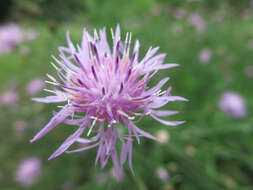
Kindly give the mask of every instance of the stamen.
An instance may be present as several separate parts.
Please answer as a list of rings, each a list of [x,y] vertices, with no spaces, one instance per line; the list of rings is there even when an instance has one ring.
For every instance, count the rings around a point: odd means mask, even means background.
[[[166,91],[165,91],[158,93],[158,96],[160,96],[166,93]]]
[[[74,57],[77,63],[81,66],[82,66],[81,62],[76,54],[74,54]]]
[[[52,90],[47,89],[43,89],[44,91],[56,94],[56,92]]]
[[[136,56],[136,52],[133,53],[130,63],[131,61],[131,66],[134,61]]]
[[[127,46],[128,44],[127,49],[127,54],[129,55],[130,48],[132,37],[132,33],[130,32],[128,43]]]
[[[124,49],[124,53],[126,53],[127,48],[127,44],[128,40],[129,32],[127,32],[125,40]]]
[[[126,117],[131,120],[135,119],[135,117],[132,117],[128,115],[124,112],[121,110],[116,111],[121,115],[125,117]]]
[[[61,70],[52,62],[49,63],[58,71]]]
[[[59,86],[59,83],[54,82],[50,81],[45,81],[46,83],[54,85]]]
[[[117,122],[116,120],[112,120],[107,126],[109,128],[114,124],[118,123]]]
[[[94,29],[94,37],[95,41],[99,40],[99,37],[96,29]]]
[[[97,119],[98,118],[94,119],[90,128],[87,134],[87,136],[89,136],[92,130],[96,123]]]
[[[93,54],[91,48],[91,41],[89,36],[87,32],[86,35],[87,33],[87,38],[88,44],[87,42],[88,48],[89,56],[92,60],[93,57]]]
[[[152,78],[158,71],[158,69],[156,70],[151,74],[149,78]]]
[[[87,89],[89,89],[87,85],[83,83],[80,79],[77,79],[78,83]]]
[[[110,29],[111,31],[112,39],[114,39],[114,33],[112,28]]]
[[[117,72],[119,64],[119,56],[117,54],[116,59],[115,70],[115,74]]]
[[[97,120],[102,122],[103,121],[105,120],[103,119],[99,119],[99,118],[94,116],[90,116],[91,119]]]
[[[60,61],[54,56],[52,54],[52,57],[65,71],[72,74],[76,75],[76,73],[69,68]],[[62,69],[60,69],[55,66],[54,65],[55,64],[51,63],[52,67],[53,65],[58,72],[59,71]]]
[[[52,76],[48,74],[45,75],[54,82],[57,82],[57,80]]]
[[[120,41],[118,41],[116,47],[116,52],[118,52],[120,47]]]
[[[103,86],[102,91],[103,95],[105,95],[105,88]]]
[[[96,58],[99,64],[100,64],[100,61],[97,49],[96,45],[91,43],[91,47],[93,48]]]
[[[156,96],[162,91],[160,90],[159,90],[152,95]]]
[[[132,70],[132,69],[131,67],[128,71],[126,78],[125,77],[125,81],[126,83],[129,78],[131,74]]]
[[[94,66],[91,67],[93,75],[96,81],[98,81],[98,79],[95,71]]]
[[[121,83],[119,93],[120,95],[123,90],[123,83]]]

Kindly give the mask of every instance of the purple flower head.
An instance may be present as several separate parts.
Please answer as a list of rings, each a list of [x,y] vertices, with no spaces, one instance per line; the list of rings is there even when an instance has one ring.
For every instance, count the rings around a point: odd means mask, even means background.
[[[155,171],[155,175],[162,181],[166,182],[169,178],[169,174],[167,170],[164,168],[157,168]]]
[[[34,95],[38,93],[44,86],[44,83],[42,79],[36,78],[32,80],[27,84],[26,89],[27,93],[30,95]]]
[[[220,109],[226,113],[231,117],[235,119],[239,119],[245,117],[247,113],[246,105],[244,99],[238,94],[233,92],[227,91],[228,92],[224,92],[221,96],[219,104]]]
[[[16,91],[12,90],[8,90],[1,95],[0,96],[0,104],[7,105],[15,105],[19,99],[19,95]]]
[[[206,28],[206,23],[205,21],[199,13],[194,13],[190,15],[189,14],[188,22],[196,28],[197,32],[201,33],[205,32]]]
[[[210,50],[206,48],[202,49],[200,52],[199,59],[201,64],[205,65],[209,63],[212,56],[212,54]]]
[[[2,53],[6,53],[11,52],[14,47],[19,43],[23,41],[24,39],[23,33],[21,29],[18,25],[12,24],[8,24],[6,25],[0,26],[0,54]]]
[[[9,53],[19,44],[24,41],[29,41],[35,39],[38,35],[35,29],[24,29],[19,26],[19,25],[11,23],[8,24],[0,26],[0,54],[5,53]],[[25,49],[21,50],[24,51],[24,50]]]
[[[16,173],[16,181],[22,185],[25,186],[30,186],[34,183],[36,179],[39,175],[40,174],[41,162],[38,158],[34,157],[30,157],[23,161],[22,162],[18,167]]]
[[[58,149],[51,155],[49,159],[53,159],[63,153],[75,142],[84,144],[84,147],[74,150],[68,151],[66,153],[79,152],[97,147],[96,165],[99,161],[102,168],[107,164],[109,158],[111,158],[113,163],[117,180],[119,180],[121,168],[128,158],[131,171],[133,172],[132,163],[132,145],[135,138],[139,144],[141,136],[156,140],[156,138],[136,126],[136,119],[144,116],[149,115],[158,121],[166,125],[173,126],[184,123],[181,121],[167,121],[160,118],[176,114],[176,111],[156,110],[172,101],[187,101],[184,98],[170,95],[171,87],[165,91],[161,91],[162,86],[170,79],[165,78],[152,88],[148,88],[147,84],[158,70],[171,68],[179,65],[176,64],[162,64],[166,54],[156,54],[159,48],[150,48],[142,60],[139,57],[139,41],[136,40],[132,51],[130,54],[131,37],[131,33],[127,33],[125,40],[121,40],[120,31],[120,27],[117,26],[115,33],[112,30],[113,48],[111,49],[107,41],[106,32],[105,28],[99,31],[99,34],[95,29],[93,38],[84,28],[83,33],[83,37],[81,45],[74,46],[69,37],[69,32],[67,32],[67,39],[68,47],[59,47],[59,59],[53,57],[57,65],[52,64],[56,70],[60,80],[58,81],[52,76],[48,74],[49,81],[45,81],[58,88],[57,90],[46,90],[54,94],[44,98],[34,98],[33,100],[46,103],[66,102],[59,112],[55,114],[49,122],[31,141],[32,143],[42,137],[60,123],[65,123],[71,125],[78,125],[79,127],[72,135],[68,137]],[[116,146],[117,141],[121,142],[122,146],[119,161]]]

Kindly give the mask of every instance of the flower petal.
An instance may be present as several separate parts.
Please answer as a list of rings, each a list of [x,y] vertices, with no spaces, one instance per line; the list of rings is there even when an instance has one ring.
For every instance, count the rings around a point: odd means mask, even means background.
[[[165,125],[171,126],[175,126],[185,123],[185,121],[169,121],[163,120],[159,118],[152,114],[150,114],[151,116],[152,117],[156,120]]]
[[[158,82],[159,83],[154,86],[154,87],[143,93],[144,96],[148,95],[152,95],[156,92],[161,89],[164,84],[169,80],[169,77],[167,77],[165,78]]]
[[[78,130],[77,130],[63,142],[63,144],[50,156],[48,160],[49,160],[53,159],[61,154],[69,148],[72,144],[76,142],[77,138],[82,134],[87,125],[89,121],[89,119],[86,119],[86,122],[85,120],[81,126],[80,126]]]
[[[70,112],[67,106],[65,106],[62,110],[57,113],[49,122],[34,138],[29,141],[32,142],[33,142],[37,140],[42,137],[55,127],[57,125],[63,121],[64,121],[64,119],[70,115]]]
[[[178,111],[164,110],[151,110],[151,113],[154,115],[162,117],[167,116],[174,115],[178,113]]]
[[[66,153],[68,153],[79,152],[87,150],[95,147],[99,145],[99,143],[95,143],[95,144],[83,147],[84,148],[74,149],[76,150],[66,151]]]
[[[159,141],[159,140],[147,132],[144,131],[139,128],[132,122],[128,120],[127,120],[130,127],[131,125],[132,129],[139,133],[141,135],[146,137],[147,138],[157,141]]]

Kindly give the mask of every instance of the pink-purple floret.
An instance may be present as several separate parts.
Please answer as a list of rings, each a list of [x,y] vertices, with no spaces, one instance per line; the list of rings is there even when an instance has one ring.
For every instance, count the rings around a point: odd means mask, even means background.
[[[67,32],[67,39],[68,47],[59,47],[60,59],[53,57],[58,66],[52,63],[57,72],[60,82],[58,82],[52,75],[47,75],[50,80],[45,82],[55,85],[55,87],[62,90],[45,90],[54,94],[44,98],[34,98],[33,100],[46,103],[67,102],[58,113],[56,113],[46,126],[30,141],[33,142],[39,139],[59,124],[62,123],[79,126],[75,133],[68,137],[58,149],[51,155],[49,159],[53,159],[66,151],[67,153],[78,152],[97,147],[98,149],[95,164],[99,162],[102,168],[106,165],[109,158],[111,158],[113,163],[117,180],[120,180],[120,169],[127,159],[131,170],[133,173],[132,160],[132,146],[134,137],[140,144],[140,137],[143,136],[154,140],[158,140],[150,134],[142,130],[135,125],[136,118],[141,118],[146,115],[149,115],[158,121],[166,125],[174,126],[183,123],[183,121],[167,121],[160,118],[175,114],[178,112],[165,110],[156,110],[171,101],[187,101],[186,99],[178,96],[174,96],[170,95],[171,87],[164,91],[160,90],[169,78],[162,79],[155,87],[149,89],[147,84],[158,70],[171,68],[179,65],[173,63],[163,64],[165,54],[156,54],[159,48],[150,48],[142,60],[139,61],[139,40],[135,41],[134,48],[130,56],[131,33],[127,33],[126,37],[124,41],[120,41],[120,28],[118,25],[114,34],[112,31],[113,45],[112,51],[108,45],[105,27],[99,31],[99,35],[95,29],[93,38],[84,28],[81,46],[78,45],[74,46],[69,37],[69,32]],[[75,142],[85,145],[81,148],[69,151],[66,150]],[[117,139],[122,143],[121,153],[119,160],[116,146]],[[120,133],[124,127],[127,134]],[[84,131],[87,137],[81,137]]]

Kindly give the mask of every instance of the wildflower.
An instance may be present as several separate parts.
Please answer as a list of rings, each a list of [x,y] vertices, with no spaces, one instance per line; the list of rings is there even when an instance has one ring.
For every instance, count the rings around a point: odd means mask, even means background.
[[[199,56],[199,61],[200,59],[201,64],[205,65],[208,64],[212,56],[212,54],[210,50],[206,48],[202,49]]]
[[[20,136],[22,135],[27,127],[27,123],[26,122],[22,120],[17,120],[19,121],[15,121],[13,127],[15,134],[15,135]]]
[[[160,143],[165,144],[167,144],[168,143],[170,139],[170,135],[167,130],[165,130],[161,129],[163,130],[159,130],[156,132],[156,136]]]
[[[166,182],[169,178],[169,174],[167,170],[164,168],[157,168],[155,171],[155,175],[162,181]]]
[[[85,146],[75,150],[68,151],[66,153],[79,152],[98,147],[95,165],[99,162],[102,168],[107,164],[109,158],[111,158],[114,165],[115,174],[118,181],[120,177],[120,169],[128,158],[130,168],[133,173],[132,162],[132,146],[134,137],[140,144],[140,137],[143,136],[155,140],[156,138],[136,126],[133,120],[149,115],[158,121],[166,125],[175,126],[185,122],[179,121],[167,121],[160,118],[176,114],[176,111],[160,110],[155,110],[161,107],[172,101],[186,101],[186,99],[178,96],[172,96],[170,87],[165,91],[161,91],[162,86],[170,79],[168,77],[164,78],[154,87],[149,89],[147,84],[159,69],[171,68],[179,65],[176,64],[162,64],[166,54],[159,54],[155,55],[159,48],[150,48],[142,60],[139,61],[139,41],[136,39],[132,53],[130,56],[131,33],[127,33],[125,40],[121,41],[119,25],[114,33],[112,30],[113,46],[112,50],[108,45],[105,28],[99,31],[99,36],[95,29],[93,38],[84,28],[83,33],[83,37],[81,45],[74,46],[69,37],[69,32],[67,32],[67,39],[68,47],[59,47],[60,59],[53,57],[58,66],[52,63],[53,66],[57,71],[60,81],[59,83],[52,75],[47,75],[50,81],[45,81],[62,90],[45,90],[55,94],[44,98],[34,98],[33,100],[46,103],[67,102],[58,113],[56,113],[46,126],[30,141],[33,142],[38,140],[60,123],[65,123],[71,125],[78,125],[79,127],[72,135],[68,137],[62,145],[51,155],[49,159],[53,159],[67,150],[72,144],[76,142],[84,144]],[[117,139],[121,142],[122,146],[120,156],[120,161],[118,161],[118,153],[116,147]],[[86,138],[80,136],[84,133],[88,135]]]
[[[22,185],[25,186],[31,186],[35,181],[39,175],[40,174],[41,162],[38,158],[34,157],[30,157],[23,161],[22,162],[18,167],[16,174],[16,181]]]
[[[183,8],[180,8],[176,9],[174,12],[173,10],[172,16],[176,19],[178,20],[184,18],[186,14],[186,12]]]
[[[34,79],[28,83],[27,87],[26,85],[26,90],[29,95],[34,95],[38,93],[44,86],[44,83],[42,79],[36,78]]]
[[[229,92],[224,92],[221,96],[219,104],[220,109],[226,113],[230,116],[235,119],[243,118],[247,113],[246,106],[244,99],[238,94],[233,92],[231,92],[227,91]]]
[[[0,96],[0,103],[2,103],[4,105],[15,105],[19,99],[19,95],[16,91],[12,90],[9,90],[5,92]]]
[[[3,53],[7,53],[12,51],[12,50],[16,45],[24,40],[23,34],[20,28],[15,24],[8,24],[0,27],[0,54]]]
[[[191,14],[188,19],[188,22],[195,27],[198,33],[202,33],[205,32],[206,28],[206,24],[205,21],[199,13],[193,13],[195,14]]]
[[[18,26],[18,25],[11,23],[8,24],[0,26],[0,54],[3,53],[9,53],[20,43],[26,40],[30,41],[31,40],[35,39],[37,36],[37,32],[33,29],[29,29],[25,30]]]

